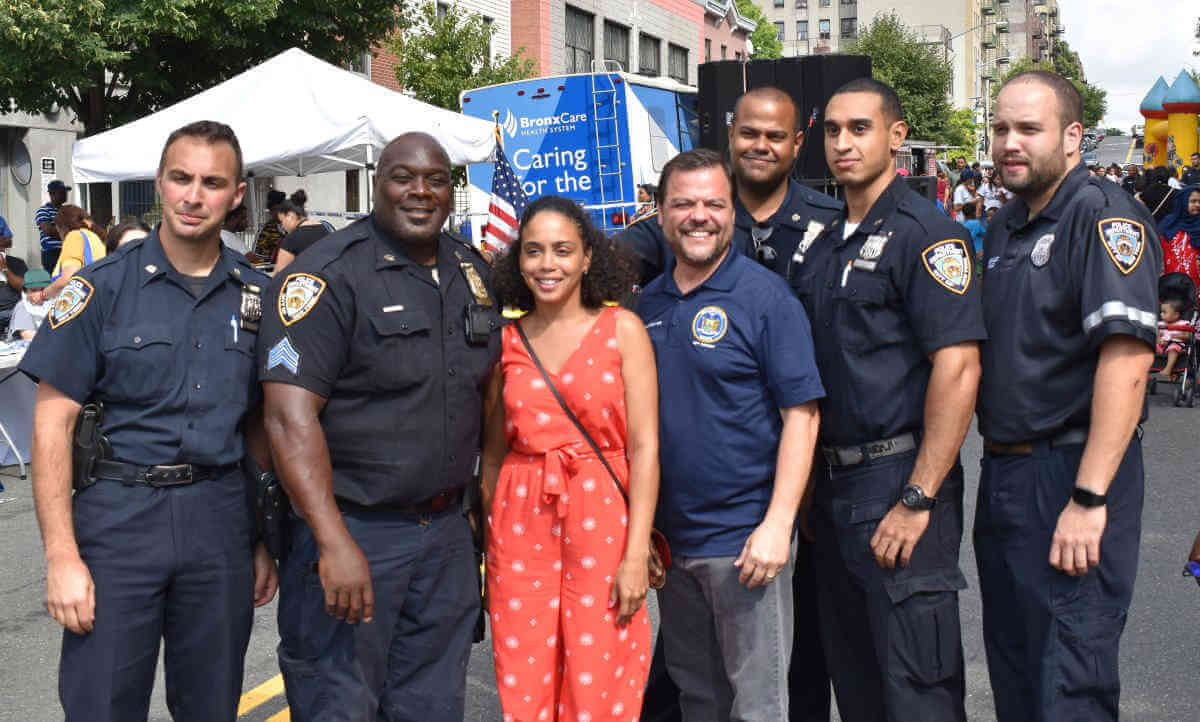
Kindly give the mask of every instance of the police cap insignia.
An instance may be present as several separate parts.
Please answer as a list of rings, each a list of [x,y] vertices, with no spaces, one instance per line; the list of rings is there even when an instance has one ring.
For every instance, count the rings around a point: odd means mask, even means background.
[[[949,239],[934,244],[925,249],[922,255],[922,260],[927,271],[940,285],[953,292],[960,295],[964,294],[970,285],[972,271],[969,251],[965,242],[959,239]]]
[[[726,312],[719,306],[705,306],[698,311],[694,317],[692,327],[693,336],[697,342],[707,345],[714,344],[724,336],[728,329],[728,320]]]
[[[1108,218],[1099,221],[1098,226],[1103,244],[1111,260],[1123,274],[1130,274],[1139,264],[1145,247],[1145,230],[1143,225],[1139,222],[1123,218]]]
[[[325,281],[315,276],[305,273],[293,273],[286,278],[283,284],[278,297],[278,312],[281,320],[285,326],[289,326],[303,318],[313,309],[327,285]]]
[[[94,289],[88,281],[77,276],[71,278],[59,294],[47,318],[52,329],[56,329],[79,315],[86,307],[94,293]]]

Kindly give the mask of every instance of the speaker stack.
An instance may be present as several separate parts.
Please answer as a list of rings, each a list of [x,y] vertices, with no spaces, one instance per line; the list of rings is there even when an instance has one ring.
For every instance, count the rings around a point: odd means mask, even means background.
[[[810,56],[741,62],[734,60],[715,61],[699,65],[697,105],[700,119],[700,146],[726,153],[728,149],[728,129],[732,123],[733,109],[737,100],[745,91],[764,86],[775,86],[788,93],[797,105],[806,134],[793,174],[797,179],[821,186],[831,177],[825,162],[821,130],[825,105],[836,89],[850,81],[862,77],[871,77],[871,65],[869,56],[845,55],[810,55]]]

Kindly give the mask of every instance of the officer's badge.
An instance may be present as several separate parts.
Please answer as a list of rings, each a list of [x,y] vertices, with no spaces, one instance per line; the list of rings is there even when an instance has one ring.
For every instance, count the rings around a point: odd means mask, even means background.
[[[52,329],[56,329],[79,315],[86,307],[94,293],[94,289],[88,281],[76,276],[71,278],[59,294],[47,318]]]
[[[878,259],[881,256],[886,245],[890,239],[890,234],[871,234],[860,248],[859,254],[859,258],[870,261]]]
[[[1048,263],[1051,253],[1051,248],[1055,239],[1053,234],[1047,233],[1040,237],[1036,242],[1031,252],[1030,257],[1032,264],[1036,267],[1043,267]]]
[[[285,326],[289,326],[306,316],[316,304],[327,285],[325,281],[315,276],[305,273],[294,273],[287,277],[281,289],[278,299],[278,313]]]
[[[709,345],[714,344],[724,336],[728,329],[728,320],[726,312],[718,306],[705,306],[698,311],[693,320],[692,327],[693,336],[698,343]]]
[[[970,254],[965,242],[959,239],[950,239],[933,244],[923,251],[922,258],[925,266],[930,275],[942,286],[955,293],[961,295],[965,293],[969,286],[972,273],[971,269]]]
[[[485,306],[492,306],[492,301],[482,278],[475,267],[470,262],[461,262],[460,267],[468,283],[469,289],[477,304]]]
[[[266,366],[266,370],[269,371],[278,366],[282,366],[287,369],[294,375],[298,374],[298,367],[300,360],[300,355],[291,343],[289,338],[285,336],[269,350]]]
[[[1123,274],[1128,274],[1134,270],[1140,262],[1145,246],[1145,227],[1139,222],[1123,218],[1110,218],[1099,221],[1099,229],[1105,248],[1113,262]]]

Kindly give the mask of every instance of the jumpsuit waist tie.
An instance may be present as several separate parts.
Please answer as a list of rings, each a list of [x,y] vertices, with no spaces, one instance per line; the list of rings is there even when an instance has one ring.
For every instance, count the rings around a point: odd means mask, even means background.
[[[565,518],[569,496],[566,490],[566,481],[568,477],[578,475],[590,463],[595,463],[605,480],[596,483],[610,483],[608,471],[600,461],[600,457],[583,441],[548,450],[544,453],[543,482],[542,496],[546,503],[554,502],[557,518]],[[625,460],[625,448],[603,449],[604,457],[609,460],[610,467],[616,459]]]

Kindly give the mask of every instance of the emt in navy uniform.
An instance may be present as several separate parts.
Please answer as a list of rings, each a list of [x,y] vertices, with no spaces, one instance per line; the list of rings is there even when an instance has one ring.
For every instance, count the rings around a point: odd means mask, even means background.
[[[260,398],[254,360],[255,337],[267,278],[221,244],[219,231],[227,213],[239,204],[246,189],[238,140],[227,125],[203,120],[173,132],[165,143],[155,183],[162,200],[162,224],[149,236],[78,272],[62,290],[19,368],[39,382],[34,423],[34,496],[47,557],[47,607],[65,628],[60,668],[60,697],[68,721],[117,722],[147,719],[160,645],[165,641],[166,701],[175,721],[233,721],[237,713],[254,608],[272,600],[276,585],[275,567],[262,544],[256,546],[247,480],[239,465],[248,452],[263,466],[270,460],[258,413]],[[72,483],[72,436],[77,416],[91,417],[96,401],[104,406],[98,429],[108,453]]]
[[[985,337],[977,284],[972,280],[972,244],[964,228],[948,220],[897,175],[894,158],[908,131],[895,90],[872,79],[857,79],[838,89],[827,104],[824,125],[825,156],[832,173],[846,188],[847,209],[796,262],[800,267],[791,280],[810,315],[818,365],[829,395],[822,402],[821,444],[828,472],[816,485],[812,516],[823,642],[841,718],[847,722],[964,720],[965,679],[957,593],[967,585],[957,563],[962,530],[963,473],[958,454],[973,413],[980,371],[979,342]]]
[[[463,720],[467,661],[481,604],[470,526],[462,508],[463,489],[472,483],[480,441],[482,400],[488,373],[499,357],[499,314],[483,282],[489,267],[473,248],[441,230],[450,208],[451,168],[447,153],[433,137],[410,132],[390,142],[379,158],[373,214],[326,239],[296,259],[270,291],[258,350],[265,395],[265,421],[279,475],[297,515],[291,526],[291,547],[281,569],[279,658],[294,721]]]
[[[1149,212],[1110,181],[1091,177],[1080,161],[1082,102],[1073,84],[1054,73],[1025,72],[1007,81],[998,96],[992,128],[994,161],[1004,185],[1018,196],[997,214],[984,241],[984,312],[989,338],[984,348],[978,423],[985,447],[974,534],[983,603],[984,642],[999,721],[1117,720],[1119,699],[1118,649],[1137,570],[1144,478],[1138,425],[1156,340],[1157,281],[1162,269],[1161,247]]]
[[[790,176],[804,139],[804,131],[795,105],[788,93],[770,86],[753,89],[743,95],[735,106],[734,122],[729,131],[731,162],[736,179],[735,224],[732,247],[786,277],[793,254],[805,239],[813,241],[842,209],[842,202],[792,180]],[[673,254],[663,234],[658,209],[631,223],[618,237],[632,248],[640,262],[640,283],[642,287],[662,273]]]

